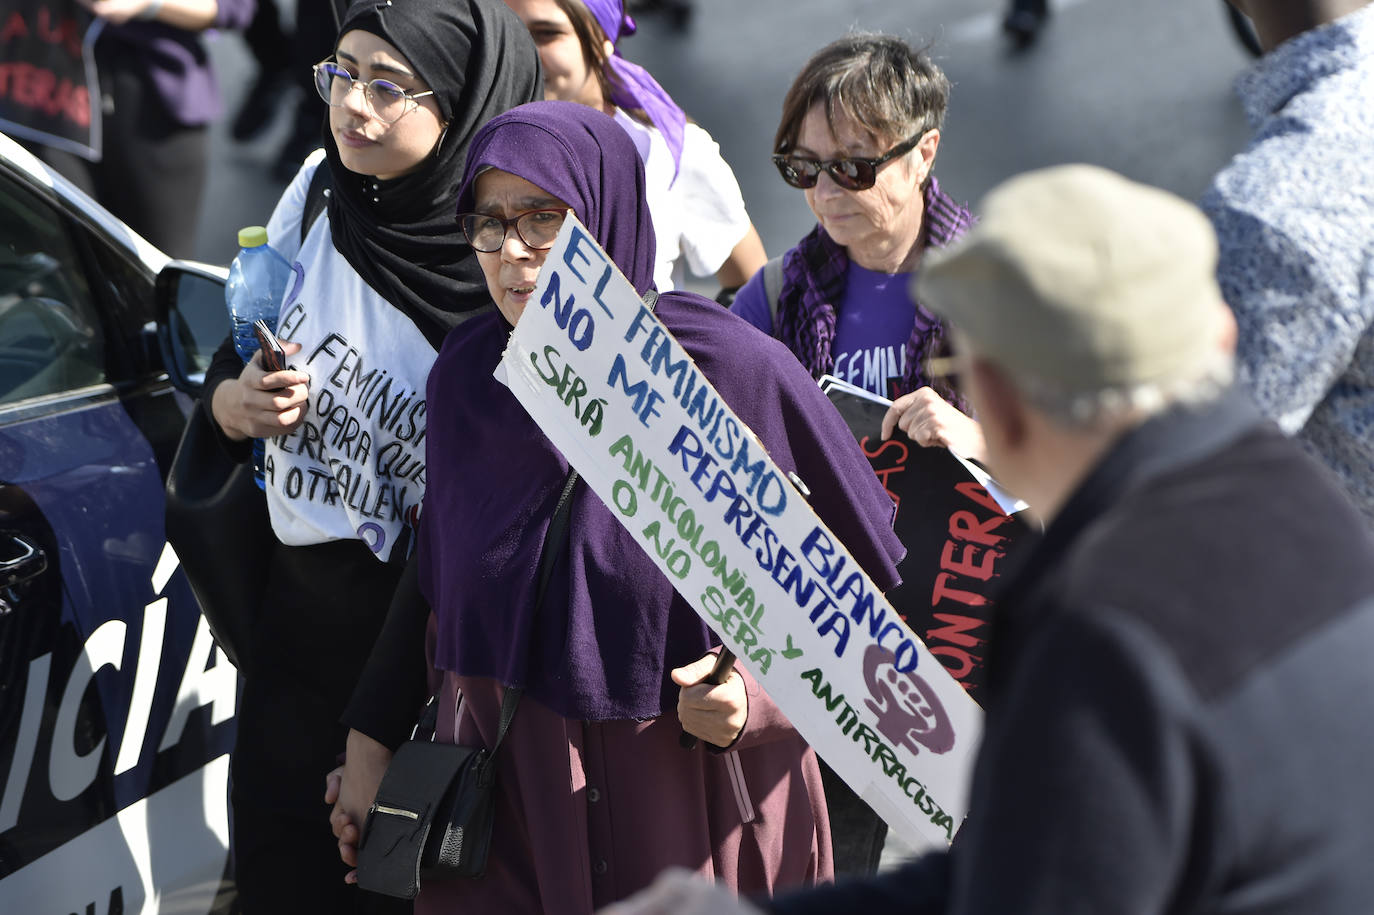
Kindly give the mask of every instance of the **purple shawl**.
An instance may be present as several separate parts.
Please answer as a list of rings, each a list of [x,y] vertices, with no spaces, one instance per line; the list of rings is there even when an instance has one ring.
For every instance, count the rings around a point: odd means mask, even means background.
[[[717,641],[612,513],[582,484],[574,496],[566,555],[556,564],[545,603],[535,618],[533,578],[549,521],[569,467],[511,394],[491,376],[506,345],[509,327],[494,313],[466,322],[449,334],[428,379],[427,489],[419,545],[419,583],[437,618],[436,664],[440,669],[526,686],[529,694],[571,720],[649,719],[675,707],[678,690],[667,673],[697,658]],[[902,548],[889,528],[892,506],[848,429],[802,368],[782,346],[701,296],[672,292],[659,298],[656,312],[784,469],[796,469],[816,495],[813,504],[883,589],[893,585]],[[643,194],[643,169],[630,138],[609,116],[573,103],[543,102],[520,107],[492,120],[473,141],[459,206],[471,207],[473,178],[484,165],[511,171],[569,203],[638,289],[650,288],[654,248],[651,222]]]
[[[642,67],[627,60],[619,54],[618,44],[621,37],[633,35],[637,28],[635,21],[625,11],[623,0],[582,0],[616,49],[607,63],[611,86],[611,103],[622,108],[643,110],[663,135],[674,160],[676,177],[684,142],[686,115],[656,80]]]
[[[843,298],[849,258],[846,252],[819,225],[783,257],[783,282],[778,298],[777,335],[816,378],[833,371],[834,361],[832,350],[837,318],[836,305]],[[938,354],[945,344],[945,324],[917,302],[916,310],[926,321],[916,321],[905,347],[906,367],[899,393],[906,393],[928,384],[949,401],[967,412],[964,402],[943,379],[928,380],[923,371],[929,357]],[[971,212],[940,191],[938,181],[932,175],[923,192],[926,245],[940,248],[962,235],[974,222]]]

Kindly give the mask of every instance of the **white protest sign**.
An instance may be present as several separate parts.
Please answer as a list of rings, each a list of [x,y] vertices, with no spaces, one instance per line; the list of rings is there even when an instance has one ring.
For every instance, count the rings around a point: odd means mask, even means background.
[[[502,359],[503,379],[528,412],[685,598],[765,689],[810,744],[906,841],[918,846],[950,840],[964,816],[971,765],[981,733],[982,712],[905,624],[777,466],[580,224],[569,215]]]

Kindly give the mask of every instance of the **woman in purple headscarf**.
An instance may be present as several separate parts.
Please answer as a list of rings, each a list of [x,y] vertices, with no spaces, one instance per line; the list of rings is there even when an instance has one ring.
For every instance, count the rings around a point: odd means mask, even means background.
[[[648,202],[659,244],[653,276],[659,291],[682,287],[687,274],[715,275],[724,290],[734,291],[761,267],[766,259],[763,245],[747,214],[737,180],[710,135],[688,117],[646,70],[621,56],[615,44],[636,31],[636,23],[625,11],[624,0],[506,0],[534,36],[544,70],[546,99],[578,102],[611,114],[632,137],[646,168]]]
[[[570,467],[506,388],[492,377],[513,326],[521,317],[545,257],[551,238],[541,227],[575,213],[641,294],[651,289],[655,242],[645,198],[645,174],[628,135],[605,115],[576,104],[537,101],[492,119],[473,140],[458,205],[498,311],[465,323],[448,336],[428,380],[428,485],[421,521],[419,585],[434,612],[434,666],[442,678],[438,739],[490,747],[497,731],[504,685],[523,684],[524,694],[498,756],[497,808],[487,873],[480,879],[425,884],[416,912],[587,913],[644,887],[666,866],[686,867],[748,894],[830,878],[830,845],[816,757],[746,670],[738,667],[721,687],[702,686],[717,641],[606,506],[580,483],[574,491],[566,550],[556,561],[542,608],[534,608],[534,569]],[[701,296],[676,291],[657,298],[656,312],[782,469],[796,472],[811,486],[814,508],[882,588],[893,586],[901,548],[889,528],[892,507],[843,421],[786,349]],[[711,745],[684,752],[677,739],[683,728]]]

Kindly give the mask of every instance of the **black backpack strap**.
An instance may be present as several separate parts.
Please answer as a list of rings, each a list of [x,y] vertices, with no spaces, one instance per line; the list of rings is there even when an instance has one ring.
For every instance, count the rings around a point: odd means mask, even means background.
[[[768,302],[773,330],[773,335],[777,336],[777,321],[780,293],[783,285],[782,254],[769,260],[762,269],[764,290]]]
[[[332,175],[327,161],[322,160],[312,175],[306,194],[300,228],[300,244],[303,245],[306,237],[316,221],[326,208],[332,185]]]

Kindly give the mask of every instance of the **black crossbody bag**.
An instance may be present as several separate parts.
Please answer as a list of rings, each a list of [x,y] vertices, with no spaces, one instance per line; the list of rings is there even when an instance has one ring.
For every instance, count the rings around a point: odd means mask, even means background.
[[[490,749],[433,742],[437,721],[437,696],[431,698],[412,739],[404,743],[390,762],[364,824],[358,848],[358,884],[366,890],[401,898],[415,898],[423,880],[481,877],[487,861],[493,824],[496,779],[495,758],[513,719],[524,687],[504,688],[498,733]],[[566,544],[571,498],[578,475],[572,470],[563,489],[540,553],[535,603],[537,620],[555,561]]]

